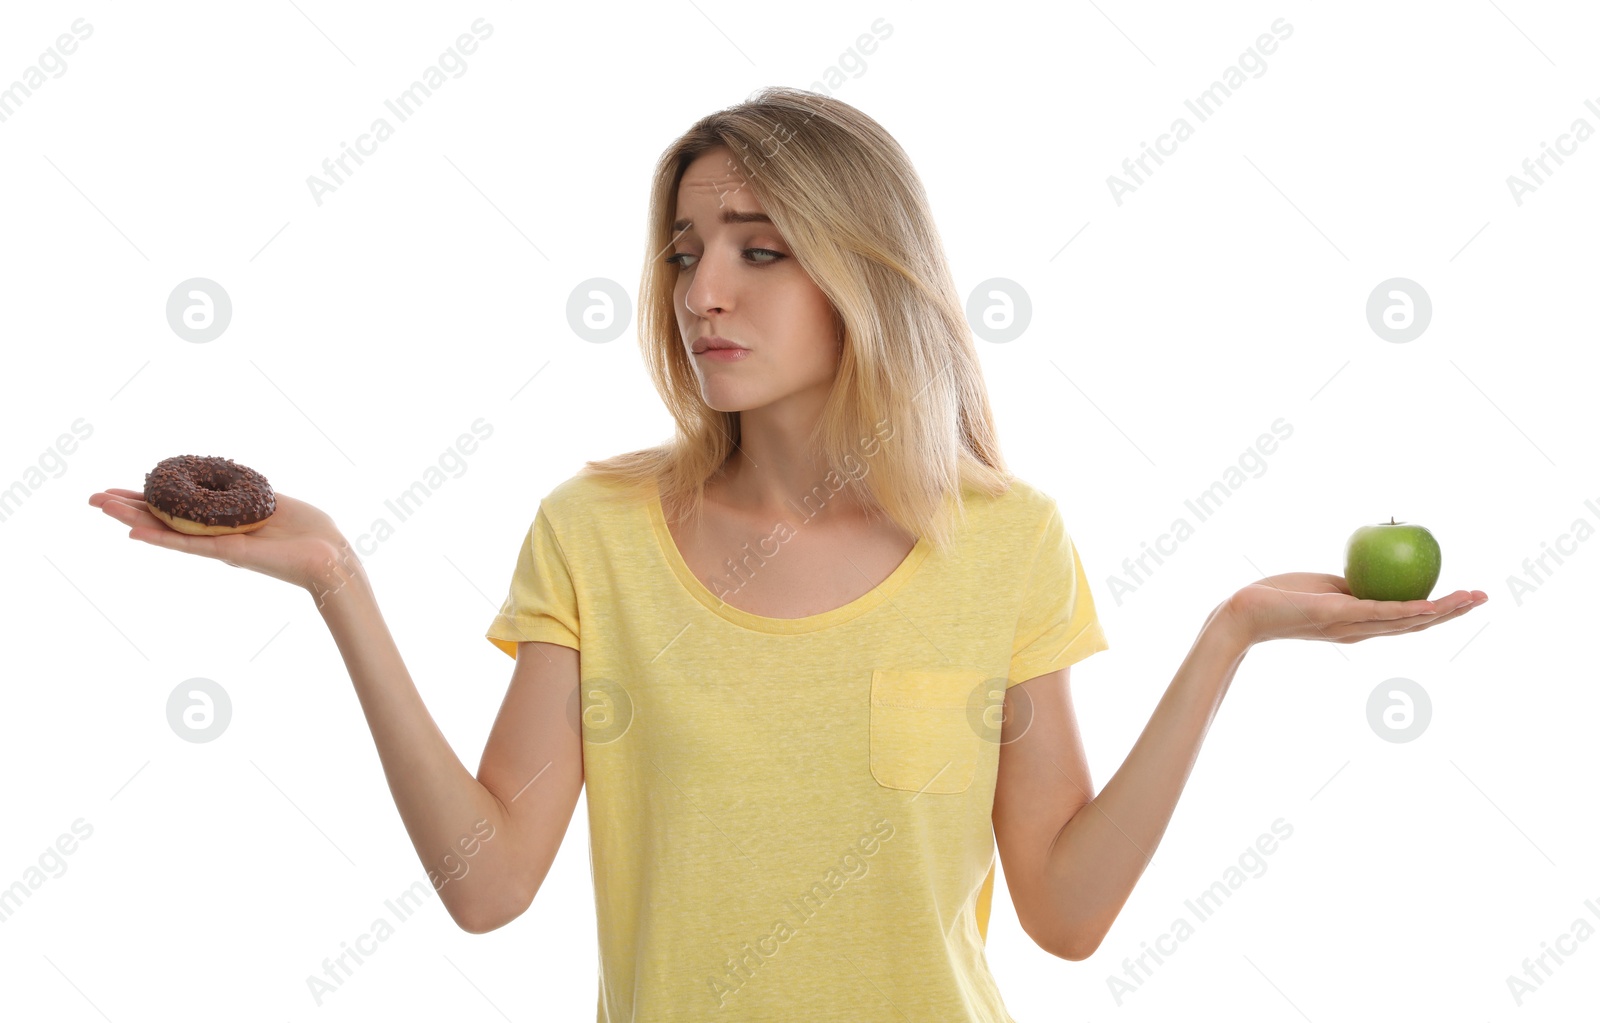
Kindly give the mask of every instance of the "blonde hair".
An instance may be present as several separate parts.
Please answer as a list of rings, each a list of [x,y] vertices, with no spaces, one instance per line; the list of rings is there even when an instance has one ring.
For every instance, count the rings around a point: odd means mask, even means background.
[[[955,519],[965,523],[964,494],[969,486],[997,497],[1006,492],[1013,477],[1003,462],[976,352],[922,185],[903,149],[877,122],[848,104],[815,92],[770,86],[746,101],[703,117],[663,151],[656,167],[650,201],[647,253],[639,288],[639,341],[647,369],[677,427],[673,440],[662,445],[586,463],[581,472],[632,486],[658,485],[668,519],[700,519],[707,482],[718,474],[740,439],[740,415],[707,406],[678,328],[674,297],[677,269],[663,260],[671,252],[678,185],[688,164],[708,151],[723,146],[802,267],[831,302],[841,331],[841,357],[833,387],[810,441],[837,480],[822,480],[796,503],[830,499],[844,486],[870,515],[881,512],[901,527],[943,549],[952,540]]]

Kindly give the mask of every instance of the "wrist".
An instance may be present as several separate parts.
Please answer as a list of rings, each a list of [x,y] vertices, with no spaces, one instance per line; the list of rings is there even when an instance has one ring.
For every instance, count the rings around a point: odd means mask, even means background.
[[[341,594],[365,588],[368,582],[363,565],[350,544],[342,536],[331,542],[324,562],[304,585],[319,611],[326,613],[332,602],[337,601]]]
[[[1203,627],[1202,632],[1208,634],[1235,654],[1242,656],[1258,641],[1246,620],[1239,614],[1230,597],[1215,608]]]

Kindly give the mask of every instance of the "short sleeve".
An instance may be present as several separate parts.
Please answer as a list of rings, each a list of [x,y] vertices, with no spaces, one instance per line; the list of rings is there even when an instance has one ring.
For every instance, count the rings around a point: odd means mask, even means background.
[[[569,566],[542,502],[520,550],[507,597],[485,636],[496,646],[515,659],[518,641],[538,641],[579,649],[579,626],[575,591]]]
[[[1032,558],[1031,570],[1022,599],[1007,688],[1072,664],[1109,646],[1097,616],[1086,574],[1053,498]]]

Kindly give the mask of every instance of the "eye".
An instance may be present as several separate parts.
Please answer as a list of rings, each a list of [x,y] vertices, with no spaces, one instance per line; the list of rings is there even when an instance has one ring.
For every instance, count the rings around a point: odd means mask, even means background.
[[[751,261],[754,265],[761,266],[770,265],[786,257],[781,253],[771,250],[756,248],[743,249],[743,253],[748,261],[752,253],[773,257],[772,259],[759,261]],[[699,259],[691,253],[675,253],[662,261],[676,266],[681,270],[686,268],[683,258]]]

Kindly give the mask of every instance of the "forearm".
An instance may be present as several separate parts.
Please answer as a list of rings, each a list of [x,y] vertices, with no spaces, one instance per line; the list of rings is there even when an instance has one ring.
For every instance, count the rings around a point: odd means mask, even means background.
[[[1164,834],[1214,716],[1248,648],[1219,607],[1206,622],[1127,758],[1099,793],[1060,829],[1046,860],[1047,887],[1062,922],[1059,933],[1076,935],[1081,959],[1096,949],[1126,902]]]
[[[526,907],[516,882],[519,866],[503,803],[466,769],[427,710],[383,618],[367,576],[352,556],[351,565],[341,568],[337,583],[309,588],[343,658],[364,713],[397,808],[419,858],[452,918],[470,932],[490,929],[517,915]]]

